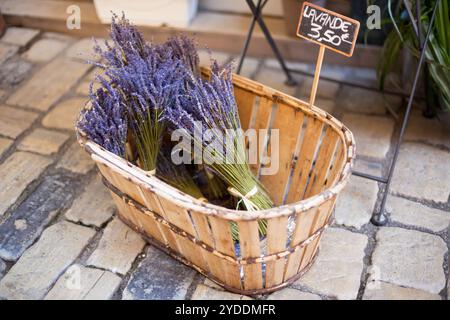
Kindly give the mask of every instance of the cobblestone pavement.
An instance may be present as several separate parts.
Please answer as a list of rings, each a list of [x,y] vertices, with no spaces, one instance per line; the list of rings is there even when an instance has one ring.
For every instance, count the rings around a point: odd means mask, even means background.
[[[12,299],[252,299],[245,296],[225,292],[197,273],[148,245],[115,217],[116,210],[98,178],[93,163],[76,143],[73,126],[78,112],[85,102],[90,80],[96,70],[82,61],[91,55],[91,42],[87,39],[80,40],[62,35],[21,28],[11,28],[0,41],[0,298]],[[448,299],[448,262],[450,211],[450,132],[437,121],[422,118],[419,110],[415,110],[401,152],[388,203],[392,216],[387,227],[377,228],[369,223],[371,213],[379,206],[381,185],[354,176],[338,201],[335,213],[336,223],[323,237],[320,254],[316,263],[308,273],[290,287],[268,296],[252,297],[259,299]],[[322,80],[319,87],[317,105],[343,120],[355,133],[358,149],[357,169],[376,174],[386,174],[387,164],[392,157],[394,136],[399,132],[398,124],[386,113],[385,102],[395,109],[399,103],[399,99]],[[285,79],[275,60],[264,61],[248,58],[243,69],[244,75],[298,97],[307,98],[312,79],[298,77],[299,84],[296,88],[284,85]],[[374,71],[324,66],[323,75],[374,85]],[[294,68],[311,71],[313,66],[291,62]],[[221,62],[233,59],[229,54],[215,53]],[[206,52],[201,52],[202,62],[209,61]]]

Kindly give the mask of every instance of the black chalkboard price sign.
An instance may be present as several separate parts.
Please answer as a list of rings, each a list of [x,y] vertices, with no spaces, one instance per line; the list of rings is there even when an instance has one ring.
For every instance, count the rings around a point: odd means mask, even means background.
[[[302,9],[301,15],[297,31],[298,36],[324,46],[327,48],[349,57],[352,56],[360,26],[360,23],[356,20],[344,16],[326,9],[304,1]]]
[[[315,99],[317,92],[321,69],[326,48],[332,50],[348,57],[352,57],[360,25],[358,21],[347,17],[310,3],[304,1],[297,31],[297,35],[300,37],[320,45],[315,74],[312,86],[309,103],[311,108],[314,106]]]

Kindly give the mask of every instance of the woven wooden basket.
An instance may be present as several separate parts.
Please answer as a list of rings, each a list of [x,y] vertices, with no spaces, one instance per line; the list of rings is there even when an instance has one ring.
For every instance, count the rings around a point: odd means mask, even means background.
[[[310,108],[307,103],[235,74],[233,79],[241,123],[244,130],[249,128],[264,129],[279,129],[280,144],[279,171],[274,175],[267,175],[259,177],[277,206],[269,210],[248,212],[228,209],[198,200],[170,186],[123,159],[114,155],[91,141],[87,141],[82,133],[78,132],[79,141],[97,164],[105,184],[109,189],[118,208],[119,216],[124,222],[141,234],[148,242],[201,273],[229,291],[250,295],[272,292],[292,283],[308,270],[315,258],[323,231],[329,226],[336,198],[346,183],[350,174],[355,152],[353,135],[343,124],[325,112],[315,107]],[[236,222],[239,230],[240,254],[236,252],[230,229],[230,221]],[[261,218],[268,222],[267,239],[260,239],[258,232],[258,222]],[[254,165],[253,169],[258,172],[260,165]]]

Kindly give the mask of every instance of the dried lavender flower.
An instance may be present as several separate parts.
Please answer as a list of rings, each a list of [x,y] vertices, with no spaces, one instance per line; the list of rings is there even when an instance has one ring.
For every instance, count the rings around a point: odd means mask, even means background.
[[[124,114],[124,102],[122,96],[119,91],[114,88],[110,83],[103,78],[98,78],[103,87],[98,89],[94,92],[91,84],[90,91],[90,108],[85,109],[81,112],[81,116],[76,125],[79,130],[87,135],[89,139],[95,142],[114,154],[125,157],[125,146],[127,134],[127,118]]]
[[[171,37],[160,47],[164,50],[171,49],[173,58],[181,60],[184,65],[189,68],[192,73],[196,75],[200,73],[199,62],[200,62],[199,57],[197,50],[197,45],[194,40],[190,38],[185,35],[180,35]]]

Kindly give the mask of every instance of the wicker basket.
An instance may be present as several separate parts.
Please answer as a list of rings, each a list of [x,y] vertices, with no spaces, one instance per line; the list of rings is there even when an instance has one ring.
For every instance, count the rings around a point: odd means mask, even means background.
[[[198,271],[229,291],[250,295],[268,293],[284,287],[298,279],[313,263],[323,231],[329,226],[336,198],[346,183],[351,171],[355,151],[353,135],[343,124],[325,112],[315,107],[311,108],[304,102],[242,77],[235,75],[233,79],[240,118],[244,130],[249,127],[260,129],[270,127],[279,129],[280,143],[279,172],[274,175],[260,177],[277,207],[269,210],[249,212],[232,210],[199,201],[168,185],[134,165],[107,151],[95,143],[88,141],[79,133],[79,140],[97,164],[105,184],[110,190],[119,212],[119,217],[128,225],[143,235],[146,240],[175,258]],[[237,256],[230,230],[230,220],[238,223],[241,255]],[[261,240],[258,233],[258,222],[261,218],[268,221],[267,239]],[[261,247],[261,241],[265,241],[265,245]]]

